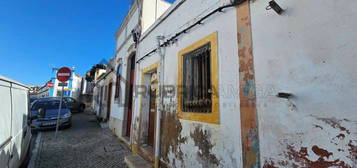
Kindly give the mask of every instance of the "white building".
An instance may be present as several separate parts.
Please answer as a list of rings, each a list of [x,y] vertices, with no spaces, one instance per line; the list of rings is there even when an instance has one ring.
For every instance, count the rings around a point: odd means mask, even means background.
[[[84,80],[82,76],[73,72],[72,71],[72,75],[70,79],[66,82],[65,81],[64,91],[62,91],[62,86],[60,86],[60,81],[59,81],[54,77],[52,77],[50,81],[49,81],[41,87],[32,93],[31,92],[31,96],[39,98],[48,97],[60,97],[63,92],[65,96],[72,97],[78,100],[80,100],[83,84]],[[53,71],[53,76],[55,76],[57,71]],[[52,87],[49,87],[48,83],[52,83]]]
[[[60,86],[60,80],[59,82],[56,78],[54,81],[53,93],[53,97],[60,97],[62,93],[63,92],[65,97],[66,96],[72,97],[78,100],[80,99],[80,97],[82,90],[82,84],[83,80],[84,80],[82,76],[78,74],[72,73],[72,76],[70,80],[66,82],[66,86],[64,88],[64,92],[62,90],[62,86]]]
[[[161,15],[169,8],[171,4],[162,0],[139,0],[134,2],[131,8],[117,32],[116,35],[117,43],[116,52],[116,56],[113,62],[113,72],[109,75],[113,82],[112,87],[108,86],[110,82],[106,82],[106,86],[112,91],[111,98],[110,115],[109,126],[118,137],[128,144],[130,144],[131,130],[133,110],[133,103],[135,79],[135,64],[137,48],[135,41],[142,36],[140,35],[158,20]]]
[[[33,88],[32,92],[30,92],[30,96],[33,97],[38,98],[49,97],[50,93],[50,89],[47,85],[47,82],[46,84],[40,87],[37,87]]]
[[[164,5],[158,7],[157,14],[150,22],[144,13],[153,8],[146,4],[150,2],[144,0],[135,2],[117,33],[116,74],[112,73],[112,79],[118,82],[112,88],[110,127],[117,136],[129,144],[135,156],[127,157],[128,163],[133,158],[141,157],[156,167],[336,167],[354,167],[356,163],[356,131],[357,116],[355,111],[357,95],[356,77],[357,71],[354,64],[357,60],[356,53],[357,33],[354,32],[357,26],[352,20],[357,17],[357,2],[351,1],[342,3],[330,0],[302,1],[239,1],[224,0],[196,1],[178,0],[168,8]],[[279,16],[277,6],[278,5],[284,10]],[[138,41],[136,45],[132,40]]]
[[[111,104],[112,99],[111,98],[112,92],[113,80],[112,76],[113,70],[112,68],[114,63],[114,59],[111,59],[105,69],[96,69],[93,82],[94,84],[92,102],[92,107],[98,118],[103,122],[108,124],[108,120],[110,119],[110,115],[112,103]]]

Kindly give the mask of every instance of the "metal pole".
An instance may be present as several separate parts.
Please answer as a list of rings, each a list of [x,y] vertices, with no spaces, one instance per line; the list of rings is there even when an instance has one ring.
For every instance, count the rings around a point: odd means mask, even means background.
[[[158,48],[160,57],[159,72],[158,70],[159,82],[158,86],[159,92],[159,103],[158,110],[156,114],[156,118],[155,139],[155,150],[154,157],[155,155],[154,166],[156,168],[158,168],[160,164],[159,165],[160,159],[160,149],[161,121],[162,112],[164,108],[163,105],[163,92],[164,86],[163,88],[164,80],[164,54],[161,47],[160,40],[164,39],[164,37],[162,36],[157,36]]]
[[[58,129],[59,127],[60,113],[62,106],[63,97],[64,93],[64,83],[60,83],[62,84],[62,92],[60,102],[58,113],[57,118],[56,129],[55,134],[55,138],[57,138]]]

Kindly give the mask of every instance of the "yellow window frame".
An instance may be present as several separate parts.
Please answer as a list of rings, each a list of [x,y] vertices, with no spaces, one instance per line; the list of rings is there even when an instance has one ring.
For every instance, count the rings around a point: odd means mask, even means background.
[[[178,86],[182,86],[183,78],[183,55],[193,51],[198,48],[208,43],[212,44],[211,45],[211,51],[210,55],[211,63],[211,81],[213,93],[212,96],[212,113],[198,113],[187,111],[183,111],[182,104],[182,87],[179,87],[178,88],[177,96],[178,104],[178,108],[177,112],[178,118],[185,120],[190,120],[209,123],[216,124],[220,124],[219,102],[218,79],[219,81],[218,72],[219,68],[218,61],[218,45],[217,41],[219,33],[215,32],[211,34],[180,51],[178,55]]]

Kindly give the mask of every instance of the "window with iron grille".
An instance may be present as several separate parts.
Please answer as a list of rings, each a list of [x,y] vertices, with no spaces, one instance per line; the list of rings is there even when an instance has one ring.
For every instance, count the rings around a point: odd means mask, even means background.
[[[212,113],[212,96],[211,73],[211,43],[208,43],[188,53],[183,55],[183,81],[182,79],[184,90],[182,100],[182,109],[184,112],[207,113]]]
[[[117,69],[116,76],[116,84],[115,95],[115,99],[118,99],[119,101],[120,95],[120,91],[121,87],[120,82],[121,84],[121,74],[122,68],[121,64],[120,64]]]

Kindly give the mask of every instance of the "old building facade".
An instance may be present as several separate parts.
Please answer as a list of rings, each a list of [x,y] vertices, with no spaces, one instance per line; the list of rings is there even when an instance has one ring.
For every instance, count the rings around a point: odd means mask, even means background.
[[[156,167],[320,167],[354,167],[356,163],[356,128],[357,123],[356,108],[357,88],[354,84],[357,80],[357,70],[354,65],[356,49],[357,35],[354,31],[357,25],[349,19],[357,17],[357,2],[348,2],[348,5],[329,0],[325,1],[274,1],[214,0],[208,1],[178,0],[168,6],[166,2],[156,3],[156,8],[146,7],[147,0],[135,2],[117,33],[117,50],[111,79],[113,80],[110,113],[109,126],[117,136],[128,144],[135,155],[142,158]],[[145,14],[150,9],[155,9],[155,15]],[[283,11],[279,11],[277,5],[281,7]],[[338,19],[331,22],[331,18]]]
[[[113,78],[112,95],[112,100],[111,113],[109,122],[109,126],[115,135],[116,135],[130,146],[132,140],[131,136],[132,130],[134,109],[135,95],[135,83],[137,78],[136,73],[137,68],[136,65],[138,41],[142,33],[152,25],[159,17],[171,4],[165,1],[147,0],[138,0],[133,3],[131,8],[115,35],[117,41],[116,54],[113,66],[113,72],[110,76]]]
[[[92,107],[98,119],[102,122],[107,125],[111,115],[112,107],[112,88],[114,81],[114,79],[112,78],[114,62],[114,59],[112,59],[105,65],[100,63],[101,67],[94,68],[94,72],[93,81],[90,81],[93,83],[92,96]]]

